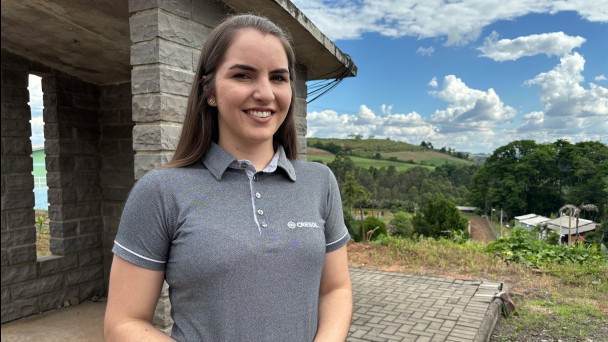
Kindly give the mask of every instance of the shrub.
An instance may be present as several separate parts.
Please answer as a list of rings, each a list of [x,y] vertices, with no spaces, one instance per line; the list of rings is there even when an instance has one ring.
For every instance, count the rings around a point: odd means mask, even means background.
[[[452,231],[463,231],[468,225],[467,219],[463,217],[453,203],[445,199],[440,199],[430,203],[419,213],[413,218],[414,230],[417,233],[429,237],[450,237]]]
[[[369,216],[365,218],[364,223],[366,234],[373,231],[369,237],[369,241],[373,240],[382,235],[387,235],[387,232],[385,223],[375,216]]]
[[[359,242],[362,240],[361,235],[361,231],[360,226],[349,211],[345,209],[343,210],[344,222],[351,237],[354,241]]]
[[[414,231],[411,216],[402,211],[399,211],[394,214],[393,219],[389,223],[388,232],[390,236],[408,237],[412,236]]]
[[[568,262],[581,264],[595,262],[602,262],[603,257],[596,245],[587,245],[576,243],[569,248],[565,245],[551,245],[547,241],[537,239],[533,231],[528,231],[523,228],[517,227],[512,230],[510,235],[499,239],[488,244],[486,248],[487,252],[496,254],[508,262],[512,261],[522,263],[535,268],[542,267],[552,263],[564,263]]]

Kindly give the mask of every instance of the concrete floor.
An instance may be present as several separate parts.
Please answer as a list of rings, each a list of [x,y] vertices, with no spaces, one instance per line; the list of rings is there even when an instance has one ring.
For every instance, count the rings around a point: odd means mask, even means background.
[[[103,342],[103,318],[105,313],[106,301],[101,301],[97,302],[87,301],[77,305],[49,311],[22,319],[2,324],[0,341],[5,342],[24,342],[29,341],[62,342],[66,341]]]

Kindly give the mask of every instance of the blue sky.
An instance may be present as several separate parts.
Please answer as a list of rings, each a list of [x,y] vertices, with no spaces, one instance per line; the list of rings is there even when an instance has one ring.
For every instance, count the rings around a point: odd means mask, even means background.
[[[435,147],[447,146],[461,151],[490,153],[496,148],[517,139],[532,139],[538,142],[552,142],[562,137],[573,142],[593,140],[608,144],[608,1],[525,1],[484,0],[460,1],[361,0],[357,1],[294,0],[295,5],[344,52],[353,58],[358,67],[358,77],[343,80],[337,87],[308,105],[308,136],[346,138],[350,134],[360,134],[364,137],[389,138],[419,145],[421,141],[431,141]]]
[[[358,77],[344,79],[337,87],[308,105],[308,136],[345,138],[352,134],[404,141],[418,145],[422,141],[431,141],[436,148],[446,146],[460,151],[489,153],[513,140],[532,139],[538,142],[552,142],[561,138],[574,142],[593,140],[608,143],[608,0],[581,0],[559,1],[535,0],[423,0],[292,0],[296,6],[344,52],[353,58],[358,67]],[[30,81],[33,143],[35,147],[42,146],[42,101],[39,84],[33,76]]]

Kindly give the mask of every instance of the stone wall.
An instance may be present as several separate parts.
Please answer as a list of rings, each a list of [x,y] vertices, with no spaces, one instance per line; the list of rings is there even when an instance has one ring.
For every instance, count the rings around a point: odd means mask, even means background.
[[[134,172],[134,157],[132,133],[133,128],[131,87],[130,82],[118,85],[100,86],[100,124],[101,132],[99,152],[100,156],[100,183],[102,194],[101,212],[102,216],[102,241],[104,260],[104,287],[107,291],[111,261],[114,255],[111,251],[118,227],[124,204],[135,181]]]
[[[1,211],[2,219],[2,323],[65,305],[75,305],[94,296],[103,296],[107,289],[106,281],[109,262],[104,263],[104,254],[109,254],[108,240],[113,240],[124,201],[134,181],[131,131],[132,130],[130,84],[99,87],[74,78],[40,64],[2,50],[2,207]],[[31,135],[28,81],[29,73],[42,76],[42,88],[44,95],[45,146],[49,207],[51,255],[37,258],[31,150]]]

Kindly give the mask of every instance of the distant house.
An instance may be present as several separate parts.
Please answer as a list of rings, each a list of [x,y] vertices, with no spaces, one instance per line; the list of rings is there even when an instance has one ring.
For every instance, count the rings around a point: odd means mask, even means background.
[[[519,225],[524,227],[530,230],[551,220],[552,219],[539,215],[534,214],[531,214],[527,215],[523,215],[527,217],[528,218],[521,219],[521,215],[519,220],[516,218],[516,225]]]
[[[559,234],[561,243],[568,240],[568,234],[572,235],[573,239],[584,241],[584,234],[595,229],[600,225],[597,223],[589,220],[578,218],[578,236],[577,238],[576,218],[565,215],[555,219],[548,218],[540,215],[532,214],[528,214],[526,215],[516,216],[515,219],[516,224],[530,230],[538,226],[546,226],[548,230],[552,230]]]
[[[572,235],[573,240],[576,239],[584,241],[584,237],[587,232],[595,230],[600,224],[590,220],[578,218],[578,229],[576,227],[576,217],[571,217],[564,215],[559,218],[553,219],[544,223],[548,226],[546,227],[558,233],[562,237],[562,241],[567,241],[568,234]],[[576,236],[578,231],[578,237]]]
[[[515,225],[519,225],[522,220],[524,220],[532,218],[537,216],[539,215],[533,214],[525,214],[527,215],[516,216],[514,217],[515,223]]]
[[[457,209],[462,212],[472,213],[474,212],[479,209],[477,207],[463,206],[456,206]]]

